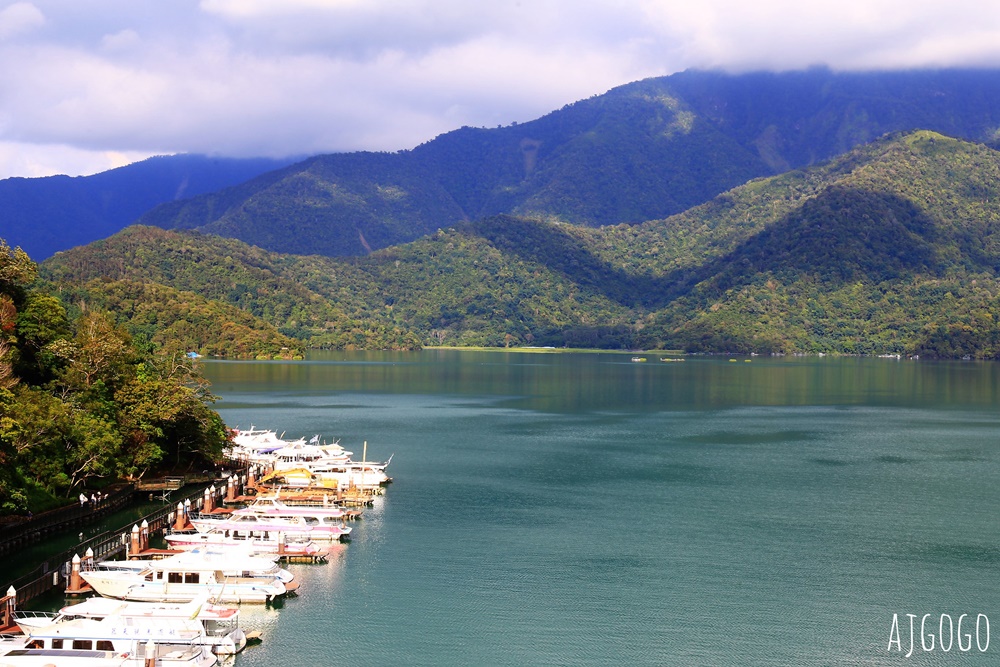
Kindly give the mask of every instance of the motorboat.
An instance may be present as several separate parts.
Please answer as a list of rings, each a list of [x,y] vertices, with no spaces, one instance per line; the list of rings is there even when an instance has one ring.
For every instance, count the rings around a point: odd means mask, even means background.
[[[62,608],[57,612],[40,612],[19,610],[14,612],[14,620],[25,634],[30,634],[54,623],[81,618],[100,620],[117,617],[130,619],[132,626],[139,626],[145,623],[161,626],[175,625],[178,620],[184,621],[184,628],[192,621],[200,623],[204,632],[203,642],[217,655],[230,655],[240,651],[247,645],[247,637],[239,623],[239,609],[232,606],[211,604],[204,598],[185,603],[133,602],[103,597],[90,597]]]
[[[344,450],[339,444],[315,444],[295,442],[271,452],[271,467],[276,470],[304,467],[344,464],[349,462],[352,452]]]
[[[279,567],[272,559],[251,555],[246,551],[212,550],[193,549],[157,560],[101,562],[81,570],[80,577],[102,596],[135,601],[168,602],[188,602],[203,595],[215,603],[265,603],[284,595],[292,587],[292,575]]]
[[[303,515],[289,512],[284,514],[248,512],[242,509],[231,513],[200,515],[189,520],[197,532],[229,533],[245,537],[258,536],[271,540],[281,535],[295,539],[307,539],[328,541],[345,540],[349,535],[352,529],[343,524],[343,512],[334,520],[326,520],[311,514]]]
[[[296,517],[301,517],[305,519],[307,525],[312,526],[341,522],[350,519],[360,518],[360,512],[356,510],[346,510],[342,507],[333,503],[328,497],[325,504],[293,505],[288,503],[281,499],[279,494],[274,496],[258,496],[249,504],[232,512],[233,516],[246,515],[253,515],[279,518]]]
[[[171,549],[189,550],[199,548],[207,548],[222,550],[249,548],[254,555],[275,555],[287,557],[307,557],[315,561],[326,560],[327,551],[308,538],[288,537],[283,533],[270,533],[263,531],[259,534],[252,529],[247,531],[211,530],[206,532],[192,531],[174,531],[168,533],[163,537]]]
[[[155,623],[132,617],[112,615],[100,619],[80,617],[55,621],[32,629],[23,638],[0,641],[0,665],[7,667],[42,667],[50,664],[65,667],[211,667],[217,664],[218,658],[207,643],[203,625],[195,619],[178,618],[160,619]]]
[[[273,430],[257,429],[252,426],[247,430],[232,429],[232,436],[233,445],[230,451],[230,457],[235,458],[254,460],[282,448],[297,444],[305,444],[305,439],[298,439],[294,441],[286,441]]]

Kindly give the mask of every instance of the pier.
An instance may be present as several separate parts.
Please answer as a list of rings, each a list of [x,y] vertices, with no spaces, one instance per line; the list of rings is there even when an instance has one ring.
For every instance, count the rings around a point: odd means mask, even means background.
[[[71,579],[74,569],[86,565],[86,559],[91,558],[97,561],[140,553],[149,548],[149,536],[161,534],[185,518],[188,513],[199,510],[207,505],[209,509],[219,503],[227,489],[246,482],[246,474],[237,474],[224,481],[225,486],[202,488],[178,495],[176,504],[171,503],[122,528],[108,531],[81,541],[78,545],[47,558],[33,570],[0,588],[7,593],[0,601],[0,624],[3,624],[3,611],[8,605],[21,604],[59,588],[65,588],[69,594],[84,592],[72,588]],[[18,526],[21,530],[15,533],[0,533],[0,544],[0,554],[11,554],[25,544],[58,534],[72,533],[78,525],[90,524],[128,506],[137,490],[132,484],[107,497],[107,505],[99,508],[84,506],[54,511],[49,519],[40,515]],[[163,499],[162,490],[144,488],[142,492],[152,492]]]

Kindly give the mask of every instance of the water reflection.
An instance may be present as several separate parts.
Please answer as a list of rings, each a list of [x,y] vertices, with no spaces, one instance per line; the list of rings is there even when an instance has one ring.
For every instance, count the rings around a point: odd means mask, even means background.
[[[745,405],[907,405],[992,404],[997,401],[1000,369],[996,363],[940,362],[852,358],[740,358],[733,362],[724,357],[689,357],[682,363],[661,363],[656,355],[647,355],[648,362],[632,363],[629,355],[609,353],[538,353],[487,351],[429,350],[410,353],[353,352],[317,353],[307,362],[268,362],[254,363],[206,362],[205,371],[219,393],[231,396],[245,390],[269,393],[279,406],[283,395],[294,405],[300,396],[318,391],[495,397],[511,407],[549,412],[700,410]],[[327,403],[325,407],[352,407],[345,404]]]

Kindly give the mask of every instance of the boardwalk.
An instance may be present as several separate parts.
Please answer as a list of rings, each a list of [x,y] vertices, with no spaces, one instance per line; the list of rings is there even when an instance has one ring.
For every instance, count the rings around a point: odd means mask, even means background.
[[[0,592],[6,592],[8,597],[0,598],[0,618],[15,604],[19,605],[68,583],[74,556],[84,557],[91,554],[95,560],[104,560],[124,553],[133,548],[133,532],[141,522],[144,527],[147,544],[149,535],[160,534],[174,523],[179,508],[193,512],[199,510],[207,502],[218,504],[225,494],[233,494],[236,484],[245,483],[245,475],[234,475],[230,484],[223,481],[219,487],[198,488],[192,491],[175,493],[176,502],[165,506],[128,525],[96,535],[61,553],[49,557],[31,572],[0,588]],[[106,508],[84,506],[60,511],[61,517],[35,517],[18,531],[9,533],[0,532],[0,541],[9,537],[9,543],[0,543],[0,553],[10,553],[28,540],[37,541],[44,537],[75,530],[76,525],[92,516],[87,524],[129,505],[135,492],[131,485],[110,497]],[[33,529],[38,535],[29,534]]]

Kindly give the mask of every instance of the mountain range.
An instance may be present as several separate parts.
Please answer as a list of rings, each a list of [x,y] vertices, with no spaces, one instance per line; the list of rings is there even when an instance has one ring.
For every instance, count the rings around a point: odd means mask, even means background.
[[[3,237],[41,260],[60,250],[106,237],[134,222],[170,229],[189,229],[236,238],[266,249],[297,254],[358,255],[412,240],[456,223],[502,214],[591,226],[639,223],[680,213],[749,180],[823,162],[887,133],[925,129],[949,136],[994,145],[1000,126],[1000,70],[933,70],[845,73],[818,68],[796,72],[729,75],[718,72],[690,71],[628,84],[557,110],[533,121],[490,129],[463,127],[409,150],[392,153],[357,153],[316,156],[302,161],[230,160],[191,155],[156,158],[91,177],[0,180]]]
[[[253,176],[247,181],[185,199],[172,197],[138,217],[139,223],[91,244],[58,253],[42,263],[42,274],[67,302],[106,309],[134,333],[162,346],[179,346],[221,356],[296,356],[309,347],[409,349],[432,344],[503,346],[515,345],[671,349],[694,352],[896,354],[1000,357],[1000,221],[996,206],[1000,179],[1000,72],[990,70],[839,73],[818,69],[794,73],[733,75],[697,71],[637,82],[562,108],[532,122],[492,129],[461,128],[408,151],[317,156]]]
[[[639,223],[680,213],[747,181],[822,162],[890,132],[926,129],[957,138],[989,143],[997,140],[1000,123],[1000,72],[992,70],[841,73],[818,69],[800,72],[735,75],[693,71],[632,83],[565,107],[530,122],[490,129],[465,127],[443,135],[412,150],[395,153],[359,153],[318,156],[219,192],[167,203],[144,214],[137,222],[169,229],[190,229],[237,238],[269,250],[298,254],[355,255],[413,240],[455,223],[503,214],[589,226]]]
[[[136,284],[159,283],[177,291],[167,301],[201,299],[222,302],[260,319],[301,347],[408,348],[430,344],[507,346],[512,345],[681,349],[694,352],[894,354],[993,357],[1000,355],[997,319],[1000,315],[1000,212],[1000,151],[926,130],[893,135],[859,146],[824,163],[748,182],[675,215],[653,221],[596,228],[501,214],[445,227],[421,239],[353,258],[275,253],[221,236],[136,225],[106,240],[53,257],[41,266],[47,279],[116,313],[129,312]]]

